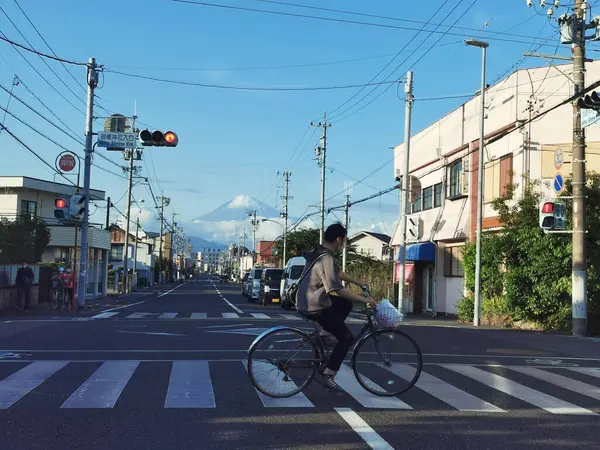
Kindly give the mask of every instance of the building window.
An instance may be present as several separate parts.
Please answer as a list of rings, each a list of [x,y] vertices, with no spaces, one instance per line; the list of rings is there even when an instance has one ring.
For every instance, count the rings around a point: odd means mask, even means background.
[[[422,211],[422,191],[420,191],[413,204],[412,205],[412,213],[416,213]]]
[[[446,197],[450,199],[465,195],[467,194],[468,184],[463,165],[464,165],[463,160],[460,159],[447,166],[447,182]]]
[[[58,263],[66,263],[70,261],[70,249],[65,247],[58,247],[54,249],[54,261]]]
[[[423,197],[423,210],[428,210],[433,208],[433,186],[429,186],[431,187],[424,188],[422,193]]]
[[[462,254],[463,246],[454,246],[452,247],[445,247],[444,250],[444,269],[443,267],[445,277],[464,277],[464,273],[462,265]]]
[[[111,258],[110,256],[111,261],[122,261],[123,259],[123,251],[124,247],[123,245],[119,245],[117,246],[112,246],[111,249]]]
[[[507,192],[506,186],[512,183],[512,154],[510,154],[489,162],[485,165],[484,178],[485,183],[484,190],[484,203],[490,203],[496,199],[505,195]]]
[[[27,215],[33,218],[36,214],[37,208],[37,202],[33,201],[21,200],[21,215]]]
[[[436,208],[441,206],[442,204],[442,183],[437,183],[439,184],[434,185],[434,203],[433,207]]]

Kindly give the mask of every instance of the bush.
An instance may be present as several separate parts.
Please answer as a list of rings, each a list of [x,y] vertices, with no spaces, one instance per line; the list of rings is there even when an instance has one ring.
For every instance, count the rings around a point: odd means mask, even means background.
[[[474,317],[474,297],[470,296],[461,298],[457,304],[457,317],[459,321],[464,322],[472,322]]]

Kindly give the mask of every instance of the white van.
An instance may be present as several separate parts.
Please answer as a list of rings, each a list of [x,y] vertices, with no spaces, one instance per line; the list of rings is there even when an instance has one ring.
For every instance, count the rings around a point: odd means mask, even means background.
[[[248,302],[254,302],[255,299],[258,300],[260,296],[260,281],[262,273],[262,268],[253,267],[250,272],[250,274],[247,280],[248,286]]]
[[[280,304],[282,308],[288,309],[295,306],[289,300],[286,295],[287,289],[292,285],[298,281],[306,264],[306,259],[303,257],[291,257],[288,261],[283,273],[280,286],[281,302]]]

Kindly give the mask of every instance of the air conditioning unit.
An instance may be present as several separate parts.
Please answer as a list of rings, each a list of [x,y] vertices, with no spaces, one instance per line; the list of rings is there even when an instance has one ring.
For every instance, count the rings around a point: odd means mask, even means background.
[[[400,182],[402,177],[402,171],[399,169],[395,169],[395,181]]]

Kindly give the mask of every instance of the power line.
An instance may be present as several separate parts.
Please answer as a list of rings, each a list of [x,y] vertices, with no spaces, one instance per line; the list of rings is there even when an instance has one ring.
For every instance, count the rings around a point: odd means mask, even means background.
[[[386,81],[378,83],[366,84],[335,85],[327,86],[297,87],[271,87],[224,85],[194,82],[156,77],[142,75],[123,72],[109,69],[105,69],[106,72],[128,77],[166,83],[173,84],[192,86],[208,88],[232,90],[251,91],[314,91],[333,90],[350,89],[360,87],[394,83],[394,81]]]
[[[0,40],[4,41],[31,53],[33,53],[43,57],[68,64],[80,66],[85,66],[88,64],[85,62],[78,62],[46,54],[18,43],[12,40],[8,39],[3,32],[1,37],[0,35]]]

